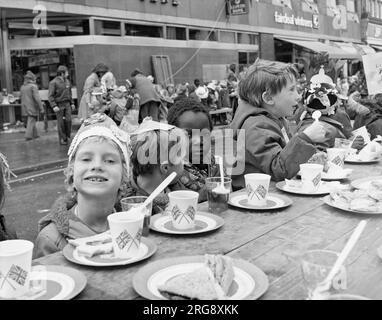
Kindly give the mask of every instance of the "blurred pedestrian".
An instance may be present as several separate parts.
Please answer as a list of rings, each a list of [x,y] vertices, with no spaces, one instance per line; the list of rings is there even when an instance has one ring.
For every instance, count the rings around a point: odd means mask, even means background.
[[[130,81],[133,90],[134,88],[140,98],[139,124],[143,121],[143,119],[149,116],[155,121],[159,121],[159,108],[161,101],[159,95],[156,90],[154,86],[152,81],[142,73],[139,69],[136,69],[132,72]]]
[[[28,141],[39,137],[38,132],[36,126],[36,122],[40,113],[43,114],[44,110],[43,106],[36,83],[36,77],[31,71],[27,71],[24,77],[24,83],[20,89],[20,94],[21,106],[24,114],[26,114],[27,120],[27,125],[26,129],[25,138]]]
[[[57,70],[57,75],[49,84],[49,91],[48,96],[49,102],[53,110],[56,114],[57,120],[57,125],[59,141],[60,145],[67,145],[69,140],[71,136],[71,128],[72,122],[71,117],[72,109],[74,112],[75,108],[74,102],[72,98],[71,88],[71,84],[68,78],[69,74],[67,66],[60,65]]]
[[[85,81],[83,89],[83,93],[81,99],[78,113],[78,117],[82,123],[86,119],[93,114],[89,109],[91,105],[91,93],[95,87],[101,87],[101,80],[104,75],[110,70],[104,63],[98,63],[95,67]]]

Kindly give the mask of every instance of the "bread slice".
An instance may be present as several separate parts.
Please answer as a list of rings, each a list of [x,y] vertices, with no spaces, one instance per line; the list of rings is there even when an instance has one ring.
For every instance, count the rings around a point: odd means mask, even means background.
[[[158,289],[162,295],[172,300],[185,299],[210,300],[217,300],[226,299],[230,287],[234,278],[233,264],[230,258],[222,255],[205,255],[205,264],[200,268],[188,273],[176,276],[170,279],[163,285],[158,287]]]

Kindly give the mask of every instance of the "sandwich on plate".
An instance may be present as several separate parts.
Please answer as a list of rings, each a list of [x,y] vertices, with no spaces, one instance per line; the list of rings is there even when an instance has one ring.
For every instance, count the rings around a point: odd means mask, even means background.
[[[203,266],[189,273],[178,275],[170,279],[164,284],[158,287],[159,292],[165,297],[171,300],[226,300],[228,293],[234,278],[233,264],[231,258],[221,255],[210,255],[206,254],[204,257],[204,262]]]

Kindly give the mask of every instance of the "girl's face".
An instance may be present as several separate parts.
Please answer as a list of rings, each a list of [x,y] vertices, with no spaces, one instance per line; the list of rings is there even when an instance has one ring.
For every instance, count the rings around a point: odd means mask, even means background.
[[[116,197],[121,186],[123,167],[121,156],[116,146],[107,141],[98,142],[96,141],[88,141],[81,145],[78,150],[75,157],[73,178],[75,187],[78,193],[88,196],[97,197],[97,198],[105,196],[112,197]]]
[[[211,147],[211,143],[210,126],[208,118],[204,112],[185,111],[178,119],[178,127],[187,131],[190,140],[189,149],[189,160],[192,164],[196,159],[202,161],[204,155],[207,155],[210,151]]]

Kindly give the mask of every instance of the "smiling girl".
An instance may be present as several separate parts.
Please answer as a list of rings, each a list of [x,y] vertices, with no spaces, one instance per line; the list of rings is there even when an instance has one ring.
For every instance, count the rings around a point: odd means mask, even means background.
[[[68,166],[65,172],[68,194],[57,199],[49,214],[39,221],[39,233],[36,240],[35,258],[62,250],[68,242],[67,240],[90,236],[104,232],[108,229],[107,216],[119,209],[119,201],[127,187],[129,172],[128,135],[120,130],[110,118],[103,114],[96,114],[86,119],[73,141],[68,152],[69,158]]]

